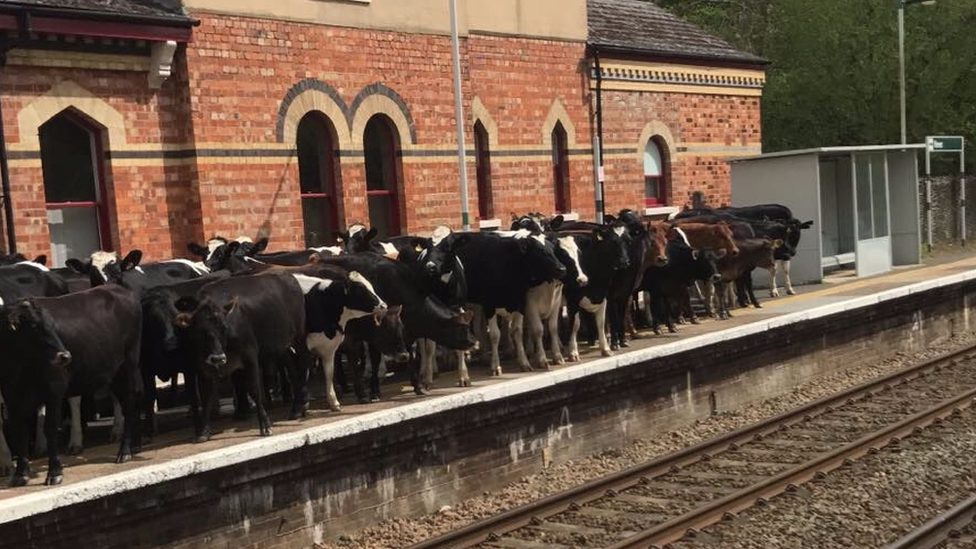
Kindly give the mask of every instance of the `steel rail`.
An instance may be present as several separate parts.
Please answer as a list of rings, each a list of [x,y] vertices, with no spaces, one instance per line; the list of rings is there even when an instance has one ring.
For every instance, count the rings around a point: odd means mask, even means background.
[[[675,469],[708,459],[721,452],[736,449],[739,445],[778,431],[794,423],[808,419],[869,394],[877,393],[898,383],[910,380],[959,361],[972,358],[976,350],[976,344],[932,359],[910,367],[855,386],[841,392],[818,399],[805,405],[754,424],[737,429],[718,437],[578,486],[470,524],[464,527],[412,545],[407,549],[465,549],[493,540],[506,533],[529,526],[538,521],[574,509],[612,493],[632,488],[647,479],[671,472]]]
[[[681,539],[687,534],[714,524],[727,515],[736,513],[751,507],[757,503],[771,498],[820,475],[838,468],[864,455],[910,434],[917,429],[923,428],[958,410],[972,405],[976,394],[976,389],[972,389],[895,424],[874,432],[858,440],[756,484],[639,533],[607,548],[612,549],[653,549]]]
[[[897,540],[883,547],[882,549],[931,549],[937,547],[943,542],[952,538],[954,534],[976,520],[976,495],[973,495],[955,506]]]

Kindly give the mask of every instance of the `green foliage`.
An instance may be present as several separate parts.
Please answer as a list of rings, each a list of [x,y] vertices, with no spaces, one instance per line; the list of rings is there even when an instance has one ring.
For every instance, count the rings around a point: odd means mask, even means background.
[[[740,48],[763,56],[770,61],[763,103],[764,150],[771,151],[819,146],[896,143],[900,140],[897,13],[896,0],[657,0],[658,4],[725,39]],[[907,120],[909,142],[920,142],[930,134],[959,134],[976,142],[976,0],[939,0],[935,6],[912,5],[906,10]],[[976,166],[976,148],[968,145],[971,165]]]

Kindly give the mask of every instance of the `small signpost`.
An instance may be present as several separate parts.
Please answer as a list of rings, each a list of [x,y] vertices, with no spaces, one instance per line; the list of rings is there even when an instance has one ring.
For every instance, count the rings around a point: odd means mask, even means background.
[[[946,153],[958,154],[960,159],[960,182],[958,203],[959,213],[959,232],[962,247],[966,245],[966,217],[965,164],[965,140],[963,136],[927,136],[926,141],[926,153],[925,157],[926,177],[926,193],[927,245],[928,250],[932,251],[932,214],[931,203],[932,199],[931,186],[931,154]]]

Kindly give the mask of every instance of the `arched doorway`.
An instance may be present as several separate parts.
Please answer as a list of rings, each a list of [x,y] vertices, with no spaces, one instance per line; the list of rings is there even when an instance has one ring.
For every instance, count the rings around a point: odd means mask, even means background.
[[[369,217],[371,227],[376,229],[381,237],[401,235],[399,208],[400,174],[400,150],[398,136],[393,122],[383,115],[375,115],[367,122],[364,133],[364,149]]]
[[[308,113],[300,120],[297,130],[297,152],[300,182],[300,190],[306,246],[311,247],[325,246],[329,244],[333,235],[339,228],[339,203],[336,137],[331,121],[321,113],[313,111]]]
[[[489,140],[488,132],[480,120],[475,123],[474,130],[476,157],[476,168],[479,218],[484,220],[493,218],[493,205],[491,179],[491,166]]]
[[[552,153],[555,195],[555,213],[571,213],[571,196],[569,178],[569,159],[567,134],[561,122],[557,122],[552,132]]]
[[[667,156],[657,138],[652,138],[646,143],[643,156],[644,172],[644,199],[645,207],[653,207],[667,205],[669,199]]]
[[[106,174],[101,130],[78,113],[66,109],[39,127],[39,134],[47,216],[49,225],[53,266],[62,267],[68,258],[83,258],[98,250],[110,250],[112,246],[109,229],[108,201],[105,183]]]

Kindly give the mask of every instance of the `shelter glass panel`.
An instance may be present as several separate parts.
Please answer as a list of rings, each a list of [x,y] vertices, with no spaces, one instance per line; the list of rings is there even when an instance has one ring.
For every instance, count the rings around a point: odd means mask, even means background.
[[[870,157],[863,155],[858,155],[855,160],[856,169],[856,190],[858,233],[858,240],[868,240],[874,238],[872,206],[871,173]]]
[[[888,236],[889,232],[888,227],[888,197],[885,164],[885,155],[872,155],[870,160],[872,178],[873,218],[874,234],[875,238]]]

